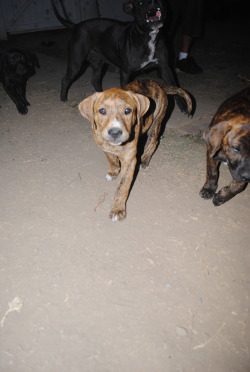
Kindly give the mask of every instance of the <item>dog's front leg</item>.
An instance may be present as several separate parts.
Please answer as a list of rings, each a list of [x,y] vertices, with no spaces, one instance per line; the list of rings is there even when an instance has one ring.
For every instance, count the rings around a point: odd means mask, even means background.
[[[114,197],[114,201],[109,215],[113,222],[120,221],[124,220],[126,217],[126,203],[131,186],[133,180],[136,163],[136,157],[135,157],[130,161],[122,161],[121,164],[121,180]]]
[[[106,179],[109,181],[116,179],[120,172],[120,162],[118,157],[117,156],[110,153],[104,152],[107,158],[108,162],[108,171],[106,175]]]
[[[10,86],[8,85],[3,84],[3,87],[4,89],[11,99],[15,104],[17,109],[19,113],[23,115],[27,114],[28,110],[26,106],[20,97],[15,86],[11,85]]]
[[[204,185],[200,191],[200,196],[205,199],[210,199],[214,197],[217,188],[219,175],[219,170],[220,162],[217,160],[210,156],[210,150],[208,147],[207,152],[207,166],[206,164],[207,170],[206,177],[206,181]]]
[[[230,184],[230,185],[223,187],[219,192],[214,195],[213,199],[213,203],[215,206],[219,206],[222,204],[223,204],[245,189],[247,185],[247,183],[242,182],[238,182],[235,180],[233,180]]]
[[[20,98],[24,104],[24,105],[29,106],[30,106],[30,103],[27,101],[26,96],[26,91],[27,81],[26,81],[24,82],[23,82],[17,86],[17,90],[20,97]]]

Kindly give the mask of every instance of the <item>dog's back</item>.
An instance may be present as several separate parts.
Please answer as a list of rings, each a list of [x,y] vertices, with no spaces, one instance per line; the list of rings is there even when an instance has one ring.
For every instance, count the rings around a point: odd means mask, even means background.
[[[159,82],[149,79],[139,79],[141,80],[136,80],[126,85],[124,89],[133,91],[133,92],[141,94],[149,98],[151,102],[151,110],[154,110],[156,116],[161,110],[166,110],[168,103],[167,95],[171,95],[173,96],[177,95],[181,96],[185,101],[187,106],[187,110],[190,115],[192,108],[192,101],[188,93],[187,93],[181,88],[163,83],[164,82]],[[149,115],[151,113],[149,109]]]
[[[220,105],[209,127],[211,127],[220,122],[227,121],[233,122],[250,123],[250,86],[240,91],[234,95],[230,97]]]

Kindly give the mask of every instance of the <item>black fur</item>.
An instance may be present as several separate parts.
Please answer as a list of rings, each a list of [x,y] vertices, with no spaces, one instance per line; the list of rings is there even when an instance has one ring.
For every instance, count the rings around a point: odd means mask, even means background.
[[[67,71],[62,80],[61,95],[61,101],[67,101],[68,90],[71,85],[84,71],[87,61],[91,65],[93,72],[91,81],[96,91],[102,91],[102,82],[103,70],[105,63],[110,63],[120,68],[120,82],[122,87],[134,79],[135,75],[139,72],[147,68],[157,68],[162,79],[169,85],[176,85],[168,63],[169,56],[165,40],[165,33],[163,27],[166,17],[166,12],[164,4],[164,0],[131,0],[124,4],[124,11],[132,15],[135,19],[131,22],[122,22],[110,19],[93,19],[74,24],[65,15],[65,9],[64,12],[65,19],[59,14],[52,0],[51,0],[54,11],[59,21],[66,27],[72,30],[72,37],[69,44],[69,50]],[[182,111],[186,111],[185,102],[179,99],[178,103]]]
[[[3,87],[6,92],[12,100],[16,105],[17,109],[20,114],[27,114],[28,110],[27,108],[30,104],[26,98],[26,88],[28,79],[36,73],[36,68],[40,67],[38,59],[35,54],[24,51],[17,49],[12,49],[7,52],[3,54],[0,54],[0,82],[2,82]]]

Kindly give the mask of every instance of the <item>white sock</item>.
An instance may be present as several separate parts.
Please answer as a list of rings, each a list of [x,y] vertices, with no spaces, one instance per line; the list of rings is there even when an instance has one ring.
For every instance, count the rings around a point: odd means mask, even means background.
[[[179,60],[184,59],[188,57],[188,53],[180,52],[179,55]]]

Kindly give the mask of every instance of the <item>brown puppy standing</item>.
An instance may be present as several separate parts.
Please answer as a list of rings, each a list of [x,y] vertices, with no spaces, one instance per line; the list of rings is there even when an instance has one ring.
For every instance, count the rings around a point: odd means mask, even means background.
[[[250,181],[250,88],[246,88],[228,99],[221,105],[213,118],[208,130],[204,134],[204,138],[207,143],[207,170],[206,181],[200,192],[200,196],[205,199],[213,198],[213,202],[215,206],[219,206],[229,200],[237,194],[244,190],[247,185]],[[229,186],[224,187],[216,194],[219,176],[219,167],[222,161],[227,163],[233,179]]]
[[[79,109],[82,115],[91,122],[93,134],[96,142],[103,150],[109,162],[108,171],[106,175],[106,180],[111,180],[116,178],[121,171],[121,180],[114,197],[114,201],[110,213],[110,218],[114,221],[120,221],[125,219],[126,215],[126,203],[132,182],[137,161],[137,154],[139,137],[150,129],[148,136],[147,145],[141,159],[141,166],[146,167],[149,163],[152,156],[157,146],[159,134],[168,104],[167,94],[172,95],[179,95],[184,98],[187,104],[189,113],[191,112],[192,104],[189,95],[183,90],[174,86],[169,86],[147,79],[143,79],[128,84],[124,89],[112,88],[100,93],[96,93],[82,101],[79,105]]]

